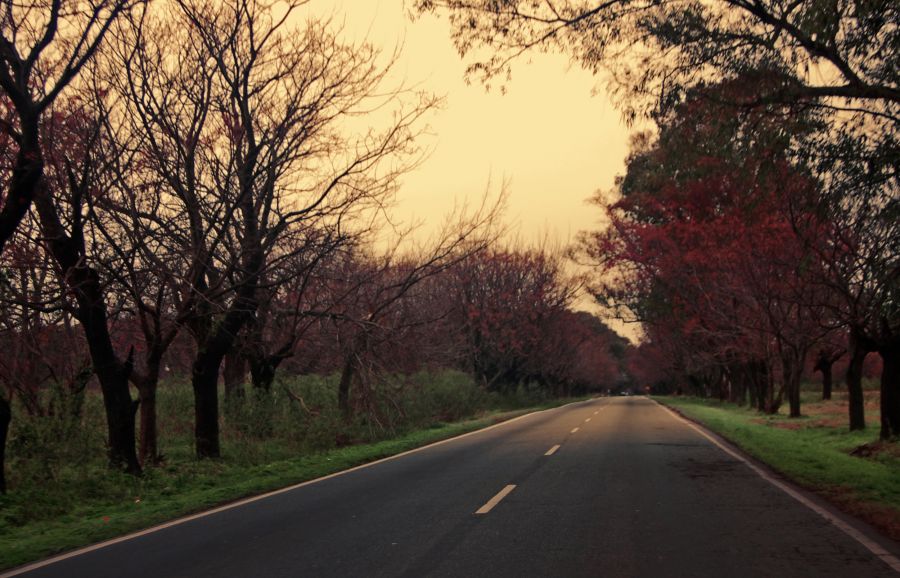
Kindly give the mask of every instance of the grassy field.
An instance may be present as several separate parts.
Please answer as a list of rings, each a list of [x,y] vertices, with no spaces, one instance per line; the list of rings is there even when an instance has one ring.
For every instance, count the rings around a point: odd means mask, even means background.
[[[655,398],[731,441],[748,453],[800,485],[818,493],[842,509],[866,520],[896,540],[900,540],[900,447],[896,444],[877,443],[879,416],[877,391],[866,391],[866,413],[868,429],[851,433],[848,429],[846,393],[836,393],[832,401],[822,402],[816,392],[803,393],[802,417],[792,419],[783,414],[767,416],[746,408],[711,400],[694,398],[662,397]]]
[[[538,409],[572,401],[547,399],[537,391],[521,388],[504,396],[486,393],[463,374],[447,372],[433,375],[424,374],[386,385],[372,417],[360,417],[347,424],[337,411],[334,379],[310,377],[282,382],[272,395],[259,399],[250,397],[238,408],[231,408],[222,420],[223,459],[198,461],[193,456],[191,391],[182,383],[170,383],[159,392],[161,448],[166,457],[158,467],[147,467],[143,476],[136,478],[110,470],[105,466],[102,409],[96,395],[88,395],[78,418],[14,416],[8,459],[9,494],[0,495],[0,569],[5,569],[57,553],[131,532],[214,506],[322,476],[474,430]],[[305,400],[303,408],[284,393],[286,387]]]

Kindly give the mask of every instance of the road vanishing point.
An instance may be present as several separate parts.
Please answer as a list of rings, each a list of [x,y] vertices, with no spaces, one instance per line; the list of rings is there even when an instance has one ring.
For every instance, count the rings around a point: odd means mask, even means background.
[[[27,566],[6,574],[33,577],[347,577],[393,576],[513,577],[790,577],[871,578],[900,576],[896,545],[777,478],[721,441],[646,397],[599,398],[540,412],[384,460]]]

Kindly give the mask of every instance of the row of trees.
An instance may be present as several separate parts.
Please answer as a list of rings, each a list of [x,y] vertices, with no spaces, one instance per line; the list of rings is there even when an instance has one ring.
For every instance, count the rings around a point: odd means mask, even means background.
[[[811,356],[823,375],[830,374],[832,364],[850,347],[847,384],[851,400],[850,428],[863,428],[862,365],[867,351],[878,348],[887,364],[890,353],[890,326],[869,326],[872,344],[849,343],[850,327],[866,325],[865,317],[890,308],[890,269],[881,269],[885,238],[875,245],[860,243],[851,223],[829,211],[814,171],[788,159],[787,138],[799,135],[786,119],[773,126],[769,115],[739,114],[703,99],[680,104],[662,124],[658,139],[639,139],[618,188],[619,200],[606,206],[611,225],[606,231],[582,237],[584,252],[610,276],[594,288],[598,296],[644,323],[651,341],[667,349],[672,370],[694,382],[695,389],[739,401],[747,400],[761,411],[775,412],[786,396],[792,416],[800,416],[800,378]],[[878,234],[897,235],[896,225],[877,228],[877,215],[870,216]],[[870,264],[867,270],[840,266],[849,262]],[[889,413],[884,436],[894,436]],[[891,392],[890,374],[886,375],[883,391]],[[856,285],[860,271],[866,276],[864,286]],[[889,341],[879,348],[873,344],[876,338]],[[686,151],[682,142],[698,143]]]
[[[502,199],[455,211],[429,241],[413,242],[413,230],[394,225],[387,214],[400,178],[422,159],[416,139],[437,98],[389,83],[394,57],[367,43],[347,43],[334,21],[301,15],[307,2],[185,0],[151,3],[138,0],[41,0],[0,6],[0,174],[3,186],[0,211],[0,341],[11,354],[0,363],[0,452],[4,451],[14,397],[33,415],[80,411],[75,399],[96,381],[105,407],[110,465],[136,474],[160,458],[155,405],[159,381],[174,367],[188,372],[193,392],[196,454],[200,459],[220,456],[220,374],[228,401],[240,404],[247,374],[256,393],[268,393],[279,369],[340,373],[338,400],[346,415],[367,410],[365,391],[376,376],[434,365],[467,369],[490,390],[529,380],[559,391],[598,386],[597,378],[618,376],[617,361],[609,357],[611,335],[596,319],[569,311],[577,281],[564,275],[560,255],[544,249],[495,249]]]
[[[141,471],[134,440],[135,406],[128,383],[137,385],[142,411],[152,413],[161,362],[177,333],[187,328],[197,347],[192,366],[198,456],[219,455],[217,385],[220,367],[235,339],[278,285],[307,272],[313,262],[370,232],[364,218],[389,201],[399,175],[415,163],[417,121],[436,103],[432,97],[383,86],[389,66],[372,46],[345,44],[328,23],[312,19],[299,27],[289,22],[302,3],[279,4],[248,0],[228,3],[188,1],[159,5],[140,2],[44,2],[4,5],[3,78],[8,186],[2,210],[11,225],[2,230],[10,271],[29,267],[17,257],[25,255],[53,269],[40,282],[10,289],[12,300],[39,311],[36,323],[55,323],[51,316],[65,312],[79,322],[106,407],[110,461],[134,473]],[[393,111],[384,127],[349,136],[340,123],[376,106]],[[114,346],[113,325],[125,310],[140,328],[144,347],[123,350]],[[460,231],[461,238],[481,224],[474,222]]]
[[[504,393],[526,382],[556,396],[605,389],[620,380],[626,344],[590,314],[572,312],[568,306],[576,285],[562,271],[562,257],[539,249],[484,249],[440,266],[410,259],[346,249],[326,258],[298,284],[284,285],[275,290],[237,336],[223,363],[225,407],[235,409],[249,396],[272,396],[276,374],[338,374],[338,402],[348,420],[363,415],[370,424],[390,424],[391,417],[379,412],[398,403],[380,384],[393,376],[431,369],[454,368],[471,373],[485,390]],[[88,345],[70,309],[62,306],[51,314],[38,306],[38,300],[52,301],[55,286],[46,282],[56,273],[45,257],[45,263],[9,264],[0,339],[14,354],[0,363],[0,378],[7,396],[33,418],[68,419],[80,415],[86,389],[93,376]],[[110,317],[110,337],[116,351],[129,351],[135,365],[131,381],[138,390],[139,417],[138,458],[145,467],[161,459],[156,422],[155,385],[149,392],[142,380],[151,344],[143,336],[143,321],[132,312],[133,304],[126,299]],[[187,327],[172,338],[157,368],[159,378],[189,374],[197,359],[197,342]],[[118,289],[113,281],[105,287],[110,293]],[[163,323],[175,323],[164,315]]]
[[[517,57],[532,50],[557,50],[604,78],[627,120],[650,119],[658,130],[635,138],[627,172],[611,195],[596,199],[608,211],[609,229],[583,235],[579,254],[597,269],[596,296],[628,318],[643,323],[657,360],[668,360],[682,378],[724,389],[735,399],[746,397],[763,411],[775,411],[784,392],[794,415],[799,415],[799,375],[810,354],[826,375],[841,349],[847,349],[851,429],[865,427],[860,374],[867,353],[881,356],[881,438],[894,440],[900,433],[900,197],[898,190],[900,102],[897,68],[900,7],[889,1],[723,0],[712,2],[653,1],[418,0],[417,9],[449,15],[456,47],[472,59],[468,72],[486,82],[508,75]]]

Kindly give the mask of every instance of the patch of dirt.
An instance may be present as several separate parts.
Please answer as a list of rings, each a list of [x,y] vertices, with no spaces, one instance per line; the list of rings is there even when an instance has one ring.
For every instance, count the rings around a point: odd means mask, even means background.
[[[850,455],[863,458],[872,458],[884,455],[896,458],[900,458],[900,445],[894,442],[875,441],[858,446],[850,451]]]
[[[806,411],[809,415],[821,415],[846,416],[848,412],[848,404],[840,402],[836,403],[830,402],[822,402],[820,403],[814,403],[806,404],[802,409]]]
[[[818,399],[814,401],[809,400],[804,402],[802,406],[802,410],[804,414],[812,417],[839,416],[847,416],[849,403],[846,392],[835,393],[831,400],[825,401]],[[866,390],[864,393],[864,405],[868,419],[870,415],[877,418],[879,408],[880,392],[877,390]]]
[[[846,428],[847,426],[848,418],[844,415],[814,420],[810,423],[810,427],[827,428]]]
[[[780,429],[791,430],[798,430],[806,428],[810,425],[808,421],[791,420],[793,421],[772,421],[769,425]]]
[[[860,500],[855,497],[855,493],[849,488],[837,487],[818,491],[825,497],[843,511],[861,519],[894,540],[900,542],[900,510],[889,506]]]

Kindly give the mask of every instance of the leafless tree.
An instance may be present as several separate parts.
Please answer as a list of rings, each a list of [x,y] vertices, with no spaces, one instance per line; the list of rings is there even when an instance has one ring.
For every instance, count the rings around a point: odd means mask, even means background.
[[[242,329],[256,317],[264,292],[278,276],[279,266],[297,256],[287,241],[301,230],[320,227],[341,233],[364,229],[391,198],[399,176],[416,164],[420,151],[415,141],[420,119],[437,103],[431,96],[385,86],[392,60],[367,43],[352,45],[342,41],[331,21],[312,18],[299,27],[291,24],[303,2],[279,3],[251,0],[216,2],[181,0],[173,4],[167,14],[150,9],[121,30],[116,54],[125,73],[114,89],[128,98],[125,121],[140,135],[140,168],[148,173],[144,186],[158,188],[160,201],[154,212],[160,223],[158,244],[165,245],[179,288],[174,318],[189,330],[198,345],[191,375],[195,399],[196,440],[198,457],[219,456],[217,383],[220,367]],[[369,128],[372,122],[383,124],[381,129]]]
[[[6,193],[0,212],[0,253],[29,209],[44,173],[44,158],[41,146],[41,118],[64,90],[94,56],[114,22],[144,0],[26,0],[21,2],[5,2],[0,5],[0,88],[15,114],[0,124],[0,130],[16,142],[17,150],[15,163],[5,185]]]

